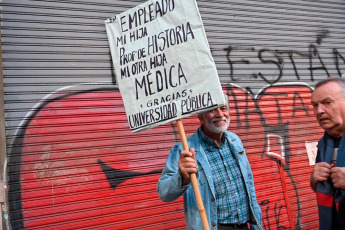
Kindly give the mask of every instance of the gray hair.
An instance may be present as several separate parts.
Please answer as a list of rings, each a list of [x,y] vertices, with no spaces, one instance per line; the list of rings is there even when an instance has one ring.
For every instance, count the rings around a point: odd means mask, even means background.
[[[315,90],[320,87],[330,82],[333,82],[338,83],[342,90],[342,94],[345,98],[345,79],[341,78],[333,77],[331,77],[323,80],[320,80],[315,86],[315,87],[314,91]]]
[[[230,107],[229,102],[229,98],[227,94],[224,94],[225,102],[225,107],[226,105],[229,110]]]

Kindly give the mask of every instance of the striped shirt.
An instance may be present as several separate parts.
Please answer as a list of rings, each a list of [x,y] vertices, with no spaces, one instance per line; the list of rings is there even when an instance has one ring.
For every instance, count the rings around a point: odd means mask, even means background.
[[[218,147],[216,143],[205,135],[199,127],[198,131],[201,141],[202,139],[201,145],[205,151],[213,175],[213,179],[215,187],[218,218],[218,223],[229,224],[239,224],[246,223],[249,219],[249,205],[244,183],[238,163],[231,152],[230,145],[223,134],[221,147]]]

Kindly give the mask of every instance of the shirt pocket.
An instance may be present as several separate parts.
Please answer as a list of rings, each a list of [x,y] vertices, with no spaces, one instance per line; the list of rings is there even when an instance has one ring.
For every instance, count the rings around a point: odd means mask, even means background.
[[[244,147],[240,146],[236,145],[238,146],[235,145],[235,150],[236,154],[241,155],[245,154],[246,150]]]
[[[198,171],[196,177],[197,175],[197,179],[199,186],[201,186],[207,184],[207,180],[205,171],[203,167],[200,163],[201,162],[197,161],[197,168],[198,166],[197,171]]]

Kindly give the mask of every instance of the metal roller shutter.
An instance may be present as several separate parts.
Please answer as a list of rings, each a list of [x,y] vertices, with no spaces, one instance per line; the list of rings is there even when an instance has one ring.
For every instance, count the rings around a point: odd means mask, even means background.
[[[137,5],[144,1],[72,0],[1,0],[1,29],[7,151],[7,211],[9,215],[8,225],[15,229],[185,229],[182,198],[172,203],[164,203],[160,201],[156,192],[156,184],[170,148],[179,140],[175,124],[168,124],[136,134],[130,133],[112,67],[104,24],[104,20]],[[318,229],[318,220],[315,196],[309,187],[309,178],[312,168],[309,163],[308,153],[312,152],[313,146],[323,133],[317,124],[309,104],[312,88],[317,80],[332,76],[340,77],[345,74],[345,1],[238,1],[197,1],[210,46],[224,91],[229,95],[231,107],[231,130],[241,137],[254,174],[256,192],[263,214],[263,225],[265,229]],[[198,126],[198,120],[194,117],[183,120],[187,136],[191,135]]]
[[[172,143],[176,142],[176,136],[170,124],[135,135],[130,133],[127,122],[120,94],[116,88],[99,88],[65,93],[65,95],[53,96],[37,106],[35,111],[27,118],[13,145],[16,146],[11,154],[11,160],[8,168],[9,172],[11,224],[15,229],[50,229],[54,228],[65,229],[121,229],[149,227],[154,228],[158,225],[162,227],[169,226],[178,228],[184,224],[181,203],[181,199],[175,202],[165,204],[160,201],[155,189],[156,182],[163,167],[166,155],[161,153],[169,151]],[[161,223],[164,219],[168,223]],[[168,221],[165,216],[170,216]]]

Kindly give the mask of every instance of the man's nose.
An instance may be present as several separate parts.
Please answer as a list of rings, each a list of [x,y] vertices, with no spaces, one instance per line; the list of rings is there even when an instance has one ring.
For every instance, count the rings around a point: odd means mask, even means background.
[[[322,105],[318,105],[316,109],[316,114],[321,114],[325,112],[324,106]]]

